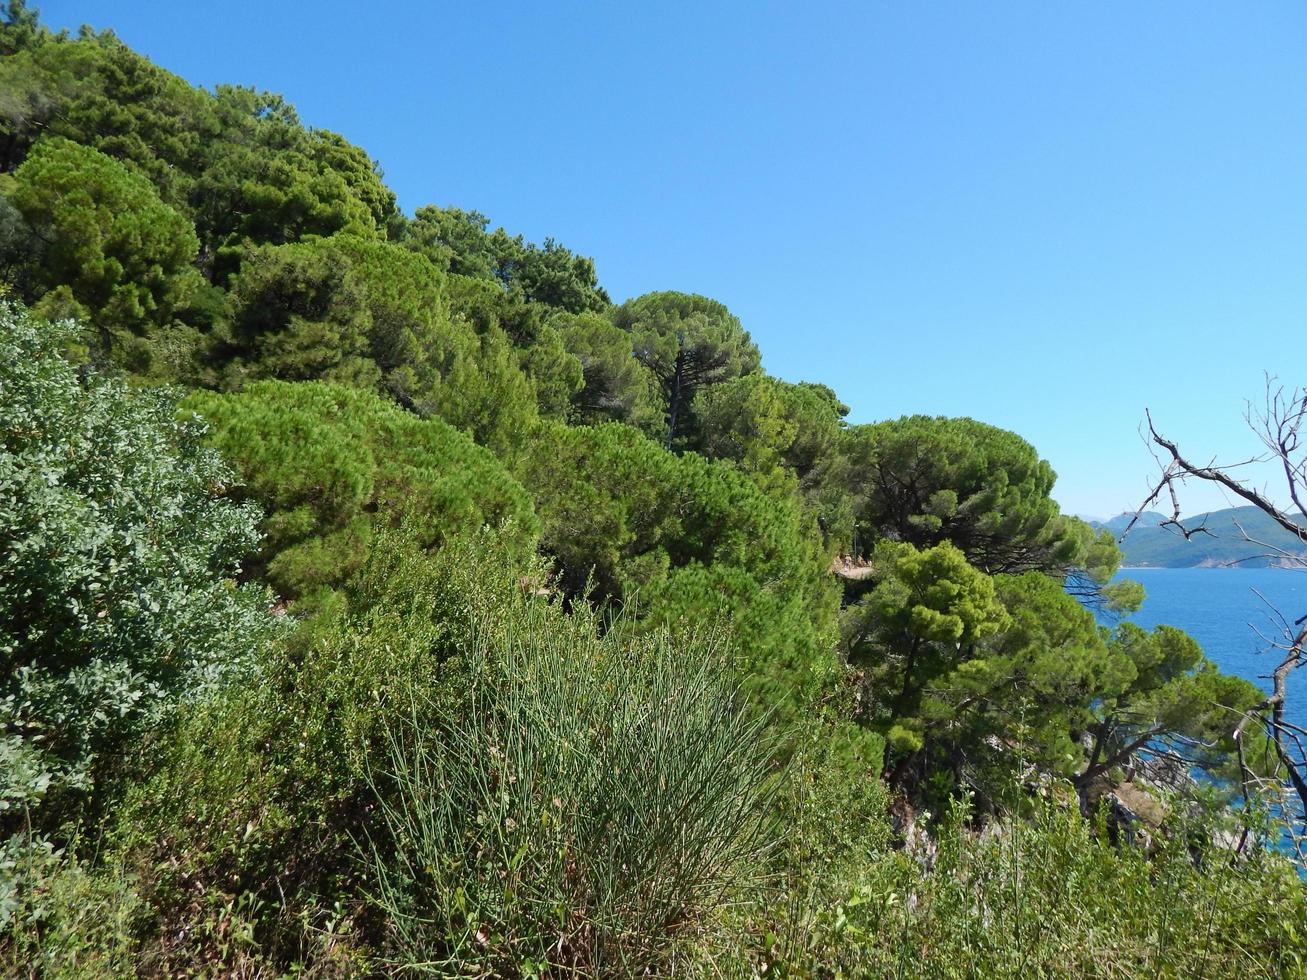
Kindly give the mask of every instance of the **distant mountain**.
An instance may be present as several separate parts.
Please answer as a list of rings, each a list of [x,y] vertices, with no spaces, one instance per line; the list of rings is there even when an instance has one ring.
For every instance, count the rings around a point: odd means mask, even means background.
[[[1106,521],[1088,521],[1092,525],[1105,528],[1118,535],[1124,532],[1134,517],[1133,511],[1121,514]],[[1163,521],[1167,519],[1165,514],[1147,511],[1140,514],[1139,519],[1136,523],[1136,528],[1152,527],[1156,528]]]
[[[1191,529],[1205,526],[1207,533],[1194,533],[1188,540],[1173,527],[1159,526],[1168,516],[1157,512],[1144,512],[1121,544],[1125,566],[1144,567],[1199,567],[1237,564],[1249,567],[1263,567],[1284,563],[1279,559],[1263,555],[1271,549],[1261,548],[1247,540],[1244,535],[1307,559],[1307,545],[1274,523],[1269,517],[1251,505],[1201,514],[1184,519],[1184,527]],[[1094,525],[1108,529],[1119,538],[1130,522],[1134,514],[1126,513]]]

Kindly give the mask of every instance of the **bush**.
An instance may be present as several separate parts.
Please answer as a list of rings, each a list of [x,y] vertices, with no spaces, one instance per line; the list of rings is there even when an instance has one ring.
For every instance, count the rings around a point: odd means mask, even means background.
[[[773,840],[768,743],[761,720],[750,720],[734,706],[728,669],[712,639],[654,634],[633,642],[618,640],[618,631],[597,640],[594,621],[581,613],[565,619],[542,607],[500,639],[479,634],[472,649],[471,697],[463,713],[431,729],[414,719],[391,728],[387,771],[374,776],[385,829],[372,851],[380,905],[390,922],[394,965],[416,973],[503,976],[606,976],[665,975],[695,937],[761,873],[760,865]]]
[[[966,801],[954,802],[933,842],[917,831],[913,848],[896,851],[877,846],[842,861],[804,855],[804,864],[792,866],[786,891],[771,898],[772,917],[750,925],[754,945],[734,965],[771,976],[879,977],[924,976],[944,978],[1304,976],[1304,964],[1297,938],[1307,926],[1307,899],[1292,865],[1281,856],[1263,852],[1237,860],[1229,851],[1203,849],[1203,826],[1174,826],[1153,853],[1136,846],[1114,847],[1104,827],[1082,817],[1076,804],[1035,799],[1029,818],[1015,818],[975,831]],[[829,814],[814,813],[817,824],[829,822]]]
[[[357,848],[376,812],[366,777],[368,759],[384,756],[388,727],[416,698],[442,719],[458,715],[468,690],[462,658],[477,622],[517,623],[525,606],[542,600],[521,587],[536,571],[511,542],[514,537],[486,530],[456,537],[429,554],[401,530],[379,534],[359,574],[292,635],[266,653],[253,680],[190,707],[173,727],[142,745],[139,762],[143,777],[122,802],[110,834],[113,851],[138,878],[141,896],[151,905],[141,962],[164,975],[196,972],[202,963],[219,975],[228,975],[238,954],[276,972],[312,962],[344,972],[380,941],[383,925],[362,900],[375,887]],[[235,931],[247,937],[239,949],[229,945]]]
[[[84,377],[58,354],[77,336],[74,324],[44,324],[14,307],[0,307],[0,764],[0,828],[12,831],[27,820],[50,830],[84,794],[126,743],[166,717],[182,700],[197,697],[247,668],[275,630],[265,589],[232,584],[239,560],[257,543],[257,509],[220,497],[233,475],[217,453],[202,444],[203,424],[175,421],[177,395],[166,391],[138,390],[93,372]]]
[[[7,977],[77,978],[130,976],[134,962],[136,919],[140,912],[140,900],[120,868],[108,867],[96,872],[76,860],[70,850],[58,850],[46,842],[16,835],[0,845],[0,973]]]
[[[113,856],[139,881],[138,893],[153,911],[143,918],[140,963],[159,972],[206,969],[219,974],[245,961],[270,971],[329,961],[342,971],[394,968],[428,958],[508,976],[535,963],[598,972],[668,964],[762,873],[772,785],[767,737],[736,708],[720,649],[704,637],[677,643],[664,634],[634,639],[579,612],[572,615],[522,586],[538,574],[490,531],[456,538],[429,556],[401,533],[383,535],[359,575],[288,643],[266,656],[258,680],[193,707],[175,728],[142,750],[154,774],[128,795],[111,836]]]
[[[483,444],[502,449],[514,444],[537,414],[532,382],[522,371],[506,334],[492,323],[479,332],[461,315],[451,315],[447,278],[423,256],[393,244],[349,235],[335,235],[297,243],[253,248],[246,253],[229,292],[229,319],[213,334],[206,380],[233,390],[254,379],[319,380],[379,390],[424,417],[438,416]]]
[[[191,265],[200,246],[189,220],[164,203],[151,183],[106,154],[60,137],[49,136],[39,141],[15,174],[12,201],[44,248],[28,273],[27,300],[42,300],[42,305],[72,309],[90,320],[100,347],[117,362],[144,373],[152,370],[153,344],[142,337],[148,330],[168,327],[174,314],[184,307],[202,281]]]

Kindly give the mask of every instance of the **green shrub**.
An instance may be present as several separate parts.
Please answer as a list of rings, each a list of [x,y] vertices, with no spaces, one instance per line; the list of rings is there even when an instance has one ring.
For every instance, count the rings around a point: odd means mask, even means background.
[[[151,182],[100,151],[54,135],[39,140],[14,175],[12,201],[42,247],[30,249],[25,298],[41,304],[37,306],[74,311],[94,328],[98,345],[118,363],[144,373],[151,369],[152,347],[143,337],[147,330],[165,328],[203,282],[192,265],[200,244],[189,220],[163,202]]]
[[[178,725],[143,748],[141,765],[154,773],[128,794],[111,835],[113,855],[132,873],[151,912],[143,917],[141,962],[157,972],[204,969],[217,975],[251,963],[268,972],[329,962],[342,971],[393,968],[416,957],[437,956],[505,973],[545,963],[600,972],[670,963],[764,872],[771,788],[768,736],[736,708],[722,651],[702,637],[675,643],[665,634],[633,638],[618,628],[599,634],[596,619],[532,594],[538,570],[490,531],[456,538],[431,555],[399,532],[382,536],[358,576],[283,646],[267,655],[258,679],[190,709]],[[483,924],[494,934],[487,946],[475,939]],[[483,851],[457,835],[479,832]],[[452,911],[461,900],[478,923]],[[414,911],[436,924],[414,923]]]
[[[761,863],[773,841],[768,741],[762,720],[749,720],[733,703],[729,669],[712,639],[659,633],[625,642],[615,630],[598,640],[593,619],[579,613],[565,620],[554,607],[541,607],[501,637],[479,633],[472,649],[471,695],[463,713],[432,728],[415,718],[392,727],[386,771],[374,774],[385,832],[373,839],[378,901],[390,924],[394,965],[416,974],[503,976],[629,976],[667,973],[727,903],[738,901],[762,873]]]
[[[933,842],[917,832],[914,846],[897,852],[877,846],[841,859],[800,852],[804,863],[792,865],[786,890],[772,898],[770,918],[750,923],[752,950],[743,942],[740,958],[720,964],[727,970],[751,969],[769,976],[988,978],[1067,977],[1302,977],[1307,971],[1299,940],[1307,926],[1307,899],[1293,866],[1281,856],[1262,851],[1244,858],[1196,843],[1205,836],[1203,825],[1172,827],[1152,848],[1112,845],[1103,825],[1084,819],[1075,803],[1036,799],[1029,816],[975,828],[966,802],[954,803]],[[810,817],[822,825],[830,816],[817,812]]]
[[[256,379],[321,380],[381,391],[424,417],[438,416],[480,442],[501,449],[513,444],[536,417],[536,393],[504,331],[494,324],[477,325],[450,309],[448,278],[421,255],[389,242],[342,234],[300,242],[248,248],[228,294],[228,316],[212,335],[205,382],[231,390]]]
[[[583,386],[572,396],[573,412],[578,423],[593,424],[609,421],[621,421],[639,429],[652,437],[662,434],[664,423],[659,385],[651,370],[634,356],[631,336],[602,315],[594,313],[572,314],[558,313],[550,318],[549,324],[556,329],[565,348],[578,359],[583,371]]]
[[[193,972],[200,963],[225,976],[238,955],[281,970],[325,959],[344,972],[380,938],[383,925],[362,901],[373,885],[357,848],[374,816],[374,800],[366,782],[367,760],[384,756],[390,722],[418,698],[442,719],[457,715],[467,694],[463,656],[477,622],[515,623],[525,605],[543,601],[522,587],[537,571],[514,544],[514,535],[487,531],[458,536],[430,554],[400,530],[379,534],[360,572],[310,620],[264,656],[255,679],[190,708],[174,727],[143,744],[138,761],[143,776],[122,801],[111,832],[112,849],[139,879],[141,895],[151,908],[142,960],[160,973]],[[227,944],[234,931],[249,937],[238,949]]]
[[[782,467],[803,481],[834,450],[840,434],[841,416],[848,413],[848,407],[840,404],[828,387],[807,383],[793,384],[756,372],[707,388],[694,407],[701,424],[700,449],[707,457],[730,459],[762,478],[768,478]]]
[[[8,305],[0,308],[0,774],[0,831],[28,824],[51,829],[84,799],[97,771],[112,765],[123,745],[166,717],[180,701],[201,696],[247,668],[276,629],[264,588],[232,584],[240,559],[256,545],[258,511],[220,496],[234,475],[214,450],[204,447],[200,422],[177,422],[175,393],[135,389],[94,373],[83,375],[58,355],[77,335],[72,323],[48,325]]]
[[[829,626],[834,597],[822,594],[821,587],[829,584],[813,576],[811,593],[800,592],[802,579],[770,580],[730,564],[704,565],[696,563],[674,569],[640,591],[632,608],[639,610],[646,628],[692,629],[698,624],[713,623],[730,632],[732,655],[747,694],[786,725],[812,721],[816,704],[837,694],[845,682],[845,671],[833,651],[833,631]]]
[[[95,871],[77,861],[70,850],[57,850],[47,842],[16,835],[0,845],[0,975],[18,978],[77,978],[133,976],[136,920],[141,910],[140,901],[121,868],[111,866]]]

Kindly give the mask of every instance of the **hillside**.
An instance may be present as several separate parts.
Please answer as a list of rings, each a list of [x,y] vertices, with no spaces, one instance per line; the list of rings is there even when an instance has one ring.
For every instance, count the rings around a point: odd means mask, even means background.
[[[1188,529],[1205,528],[1206,533],[1195,533],[1188,540],[1176,528],[1162,525],[1167,516],[1157,512],[1145,512],[1120,544],[1126,567],[1205,567],[1237,564],[1248,567],[1264,567],[1285,563],[1271,552],[1276,549],[1307,558],[1307,546],[1285,531],[1255,507],[1247,506],[1199,514],[1185,520],[1183,525]],[[1126,512],[1100,525],[1120,538],[1134,515]],[[1250,543],[1249,538],[1272,547],[1263,547]]]
[[[772,376],[743,320],[713,297],[663,288],[615,304],[592,258],[547,237],[537,245],[466,208],[429,203],[404,212],[372,156],[340,134],[307,126],[282,96],[231,85],[201,89],[155,65],[107,31],[50,32],[21,0],[7,0],[0,22],[0,977],[497,977],[513,980],[758,977],[1280,976],[1307,925],[1307,889],[1273,848],[1278,826],[1244,827],[1257,777],[1278,778],[1261,724],[1235,736],[1231,720],[1265,710],[1261,689],[1218,670],[1192,638],[1173,628],[1101,627],[1095,611],[1137,609],[1143,590],[1112,579],[1123,558],[1112,533],[1060,512],[1053,466],[1022,436],[969,417],[907,415],[858,424],[831,387]],[[1160,747],[1167,762],[1211,775],[1190,784],[1158,769]],[[1243,830],[1247,859],[1213,849]],[[1151,773],[1167,775],[1166,806],[1148,796]]]

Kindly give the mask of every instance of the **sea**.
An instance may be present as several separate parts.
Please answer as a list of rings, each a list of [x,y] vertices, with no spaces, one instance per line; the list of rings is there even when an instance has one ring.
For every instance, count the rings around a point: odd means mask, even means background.
[[[1307,570],[1293,569],[1228,567],[1224,568],[1123,568],[1118,577],[1141,581],[1148,595],[1139,611],[1125,618],[1147,629],[1164,624],[1182,629],[1199,642],[1208,657],[1224,672],[1244,677],[1269,692],[1271,671],[1283,660],[1283,652],[1271,646],[1273,642],[1285,643],[1285,629],[1307,614]],[[1290,673],[1286,683],[1286,721],[1307,728],[1307,666]]]

